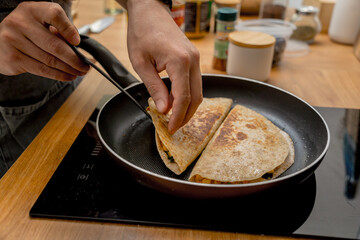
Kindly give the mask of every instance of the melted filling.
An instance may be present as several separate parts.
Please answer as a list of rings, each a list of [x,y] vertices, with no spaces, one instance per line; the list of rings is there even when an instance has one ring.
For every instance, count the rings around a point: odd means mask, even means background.
[[[163,151],[164,151],[167,156],[167,157],[170,162],[174,162],[174,158],[173,157],[169,151],[166,147],[167,146],[163,145],[161,141],[160,142],[161,146]]]
[[[231,182],[226,182],[215,180],[204,178],[199,175],[195,175],[193,180],[195,181],[193,182],[212,184],[241,184],[259,182],[269,180],[273,177],[274,170],[272,170],[266,173],[260,178],[252,180],[248,180]]]

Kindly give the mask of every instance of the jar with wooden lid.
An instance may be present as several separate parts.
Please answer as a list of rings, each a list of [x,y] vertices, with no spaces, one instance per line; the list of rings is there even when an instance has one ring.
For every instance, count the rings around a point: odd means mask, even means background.
[[[271,70],[274,50],[275,39],[272,35],[265,33],[253,31],[236,31],[229,34],[229,44],[227,65],[226,70],[227,74],[239,76],[257,80],[262,81],[266,81],[268,78]]]

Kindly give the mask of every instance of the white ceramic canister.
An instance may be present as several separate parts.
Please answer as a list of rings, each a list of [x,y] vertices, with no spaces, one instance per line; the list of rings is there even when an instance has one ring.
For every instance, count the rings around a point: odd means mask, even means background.
[[[354,44],[358,33],[360,29],[360,0],[337,0],[334,7],[329,27],[328,33],[331,39],[332,40],[340,43],[347,44]]]
[[[239,76],[253,79],[261,81],[266,81],[268,78],[271,70],[274,50],[275,39],[272,35],[265,33],[253,31],[236,31],[229,34],[229,43],[227,66],[226,70],[227,74]]]

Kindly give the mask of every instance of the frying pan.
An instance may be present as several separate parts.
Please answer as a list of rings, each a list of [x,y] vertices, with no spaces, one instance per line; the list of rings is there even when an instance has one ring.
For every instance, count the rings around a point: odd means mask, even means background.
[[[180,197],[191,198],[222,198],[243,197],[270,190],[282,186],[293,184],[299,184],[312,175],[323,159],[329,146],[330,136],[328,127],[322,116],[310,105],[298,97],[286,91],[272,85],[249,79],[226,75],[202,74],[204,97],[225,97],[233,99],[233,105],[241,104],[260,113],[270,120],[277,126],[289,134],[294,142],[295,152],[295,162],[289,169],[276,179],[255,183],[225,185],[196,183],[187,181],[195,162],[181,175],[176,175],[165,167],[157,151],[155,140],[155,130],[151,120],[126,97],[125,93],[119,93],[106,102],[100,110],[97,120],[96,129],[103,147],[113,160],[129,173],[134,180],[152,189]],[[124,87],[139,103],[142,107],[146,108],[149,94],[144,84],[135,79],[107,49],[94,40],[83,36],[80,47],[87,51],[101,64],[111,77]],[[167,76],[162,79],[170,91],[171,84]]]

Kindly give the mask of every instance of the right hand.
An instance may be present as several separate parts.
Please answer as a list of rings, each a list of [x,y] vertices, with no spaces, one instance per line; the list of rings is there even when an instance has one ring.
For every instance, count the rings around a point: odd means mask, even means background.
[[[198,51],[176,24],[171,16],[168,6],[156,0],[127,0],[127,7],[129,19],[128,30],[128,46],[129,56],[134,69],[138,74],[146,86],[149,93],[155,102],[158,111],[162,113],[166,113],[172,108],[172,113],[169,121],[168,128],[169,133],[173,134],[190,120],[203,100],[202,87],[202,79],[200,69],[200,56]],[[158,73],[166,70],[171,82],[171,93],[169,93],[167,88]]]
[[[70,21],[65,12],[59,4],[48,2],[23,2],[4,19],[0,24],[0,73],[6,75],[16,75],[27,72],[44,77],[62,81],[69,81],[74,80],[77,76],[86,74],[89,68],[73,51],[67,44],[66,41],[73,45],[78,45],[80,42],[80,37],[75,26]]]

